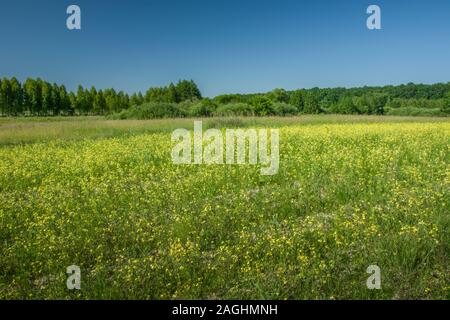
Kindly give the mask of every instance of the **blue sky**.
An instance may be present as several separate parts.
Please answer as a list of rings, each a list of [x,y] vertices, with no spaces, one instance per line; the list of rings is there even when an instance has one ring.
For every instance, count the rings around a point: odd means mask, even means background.
[[[185,78],[195,80],[206,97],[225,93],[265,92],[276,88],[294,89],[299,88],[397,84],[411,82],[430,83],[450,81],[450,1],[446,0],[321,0],[311,1],[289,0],[147,0],[109,1],[105,0],[0,0],[0,77],[16,77],[22,81],[27,77],[40,77],[48,81],[64,84],[72,91],[79,84],[101,88],[113,87],[127,92],[144,91],[151,86],[160,86]],[[82,13],[82,31],[69,31],[66,27],[66,8],[71,4],[80,5]],[[366,9],[371,4],[378,4],[382,11],[382,30],[373,31],[366,29]]]

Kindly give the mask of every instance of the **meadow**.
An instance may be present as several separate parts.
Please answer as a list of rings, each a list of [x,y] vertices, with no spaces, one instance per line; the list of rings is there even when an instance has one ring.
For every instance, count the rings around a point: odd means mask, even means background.
[[[392,299],[449,299],[450,206],[449,199],[449,155],[450,121],[446,118],[311,115],[298,117],[240,118],[208,118],[203,128],[257,127],[280,128],[280,167],[277,175],[261,176],[257,165],[175,165],[171,159],[171,131],[179,127],[192,128],[194,119],[136,120],[106,120],[100,117],[12,118],[0,118],[0,299]],[[66,286],[66,267],[77,264],[81,269],[81,290],[69,291]],[[366,268],[375,264],[381,268],[381,290],[368,290]]]

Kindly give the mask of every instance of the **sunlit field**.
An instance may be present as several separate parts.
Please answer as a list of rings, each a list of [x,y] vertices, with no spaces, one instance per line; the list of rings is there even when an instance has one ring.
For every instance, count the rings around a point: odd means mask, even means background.
[[[224,118],[204,120],[205,128],[260,127],[280,129],[280,167],[277,175],[261,176],[257,165],[176,165],[171,162],[171,131],[181,127],[192,128],[194,119],[135,121],[116,121],[99,118],[0,119],[0,298],[49,299],[415,299],[449,299],[449,253],[450,251],[449,155],[450,121],[445,118],[350,116],[307,116],[287,118]],[[81,269],[81,290],[69,291],[66,286],[66,267],[77,264]],[[366,285],[370,264],[381,268],[381,290],[369,290]]]

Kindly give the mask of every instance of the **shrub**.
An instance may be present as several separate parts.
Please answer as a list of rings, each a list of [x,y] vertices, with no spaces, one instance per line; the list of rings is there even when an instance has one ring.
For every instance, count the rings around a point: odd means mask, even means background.
[[[169,103],[158,103],[154,102],[152,103],[148,103],[141,106],[135,106],[112,115],[110,118],[115,119],[134,119],[139,120],[161,118],[167,118],[184,117],[186,114],[180,108],[177,104]]]
[[[258,96],[254,98],[253,98],[251,102],[250,103],[253,107],[256,115],[260,116],[264,116],[273,115],[275,114],[275,109],[274,111],[273,103],[269,98],[262,96]]]
[[[401,116],[445,116],[445,113],[440,110],[439,108],[431,109],[426,108],[408,107],[401,107],[399,108],[387,108],[386,110],[386,114],[388,115]]]
[[[190,114],[190,110],[199,102],[196,100],[185,100],[185,101],[178,103],[177,106],[181,113],[185,115],[189,115]]]
[[[298,109],[294,106],[286,103],[275,103],[274,105],[274,109],[276,114],[282,116],[295,115],[298,113]]]
[[[449,115],[450,113],[450,90],[448,94],[448,96],[444,101],[444,102],[440,108],[440,111],[445,114]]]
[[[329,110],[334,113],[345,114],[357,114],[361,113],[357,106],[353,100],[353,98],[349,96],[345,96],[340,99],[337,104],[333,104],[330,108]]]
[[[255,114],[255,112],[253,108],[249,104],[241,103],[235,103],[233,104],[227,104],[219,106],[214,113],[214,116],[251,116]]]
[[[211,100],[209,99],[203,99],[203,100],[195,104],[191,107],[189,111],[189,115],[195,117],[208,117],[213,115],[217,108],[217,104]]]

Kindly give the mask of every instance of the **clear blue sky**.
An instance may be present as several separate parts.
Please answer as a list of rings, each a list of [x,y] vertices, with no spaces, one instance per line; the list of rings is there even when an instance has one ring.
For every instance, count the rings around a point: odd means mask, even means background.
[[[275,88],[294,89],[298,88],[397,84],[411,82],[430,83],[450,81],[450,0],[320,0],[312,1],[290,0],[110,0],[27,0],[0,0],[0,77],[16,77],[22,81],[27,77],[40,77],[48,81],[64,84],[72,91],[79,84],[101,88],[113,87],[127,92],[144,91],[150,86],[159,86],[185,78],[195,80],[206,97],[225,93],[241,93],[269,91]],[[66,7],[71,4],[80,5],[82,12],[82,31],[69,31],[66,27]],[[372,32],[366,28],[366,10],[369,4],[378,4],[382,10],[382,30]]]

